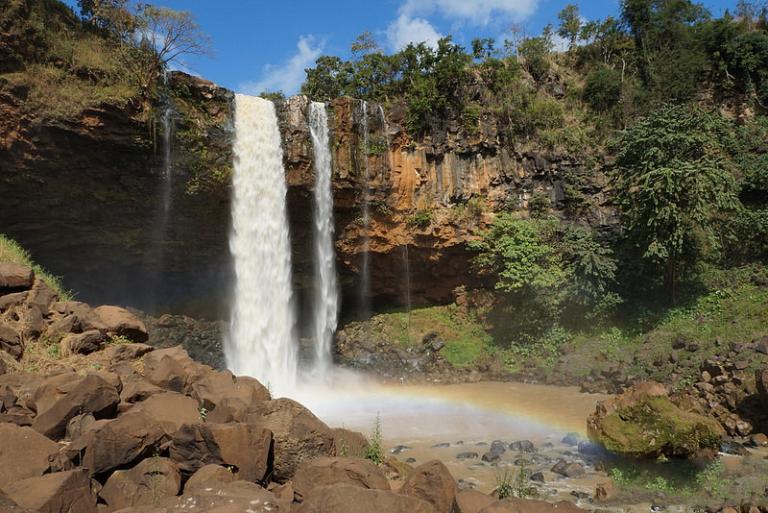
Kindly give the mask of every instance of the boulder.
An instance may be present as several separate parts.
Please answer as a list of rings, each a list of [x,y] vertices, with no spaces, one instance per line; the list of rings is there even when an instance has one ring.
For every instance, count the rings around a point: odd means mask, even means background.
[[[334,438],[334,443],[336,450],[336,456],[343,457],[351,457],[364,458],[368,445],[368,441],[362,433],[342,428],[332,428],[331,431]]]
[[[436,513],[453,513],[457,507],[456,502],[456,496],[458,489],[456,482],[445,465],[437,460],[432,460],[417,467],[410,474],[401,488],[399,493],[421,499],[433,505]]]
[[[756,386],[758,392],[765,401],[768,402],[768,367],[764,367],[764,368],[756,370],[755,374]]]
[[[493,497],[475,490],[463,490],[458,492],[456,499],[459,513],[478,513],[485,507],[497,501],[497,499]]]
[[[144,376],[152,383],[162,388],[176,392],[184,392],[189,382],[193,381],[194,376],[204,374],[204,366],[193,361],[182,347],[176,346],[171,348],[155,350],[144,356]]]
[[[153,457],[145,459],[129,470],[116,470],[108,479],[103,488],[99,493],[99,497],[108,505],[110,512],[132,506],[153,505],[168,497],[174,497],[179,494],[181,487],[181,475],[175,463],[166,458]]]
[[[194,382],[191,386],[191,396],[198,400],[200,406],[209,411],[213,411],[225,400],[232,402],[239,401],[247,408],[257,404],[271,399],[268,390],[255,379],[246,377],[235,377],[228,371],[214,371],[205,374]],[[245,420],[243,417],[240,421]]]
[[[585,472],[583,465],[577,462],[568,462],[561,458],[551,469],[552,472],[568,478],[575,478],[583,476]]]
[[[641,383],[613,399],[598,403],[596,410],[588,419],[587,424],[589,438],[614,453],[634,457],[656,458],[660,456],[689,458],[698,457],[714,457],[719,449],[721,440],[725,433],[723,429],[715,419],[684,410],[674,405],[666,395],[665,388],[657,383]]]
[[[138,373],[124,373],[122,379],[123,387],[120,395],[121,399],[124,403],[135,403],[143,401],[154,395],[165,393],[165,390],[151,383]]]
[[[304,462],[298,467],[292,482],[297,501],[302,502],[315,487],[337,484],[346,484],[364,488],[390,491],[390,487],[386,478],[376,465],[367,460],[361,459],[335,458],[324,457]]]
[[[23,479],[41,476],[50,469],[49,458],[58,452],[59,448],[57,444],[29,427],[22,427],[9,423],[0,423],[0,489],[13,482]]]
[[[46,377],[33,391],[28,405],[36,411],[37,415],[41,415],[50,408],[61,398],[70,392],[83,378],[83,377],[72,371],[66,371]]]
[[[526,440],[521,441],[517,441],[510,444],[509,449],[513,451],[524,453],[531,453],[536,452],[535,446],[532,441]]]
[[[397,494],[388,491],[368,489],[346,484],[316,487],[300,506],[292,513],[359,513],[363,512],[368,513],[436,513],[434,508],[430,503],[414,497]]]
[[[3,313],[11,308],[16,307],[24,303],[28,296],[28,292],[17,292],[8,294],[0,295],[0,313]]]
[[[224,465],[220,450],[208,425],[201,423],[183,424],[172,438],[169,450],[171,459],[177,463],[181,471],[187,475],[193,474],[208,465]]]
[[[68,356],[78,354],[85,355],[90,354],[99,350],[103,347],[107,340],[104,334],[98,330],[90,330],[80,333],[67,335],[62,340],[60,344],[62,356]]]
[[[34,280],[34,273],[31,267],[18,264],[4,262],[0,262],[0,290],[14,290],[18,289],[25,290],[29,289],[33,286]]]
[[[113,344],[108,346],[104,351],[105,358],[114,363],[136,360],[155,349],[153,347],[142,343],[131,343],[129,344]]]
[[[488,462],[495,462],[501,459],[502,455],[506,452],[506,445],[501,441],[497,440],[492,442],[489,451],[483,454],[482,460]]]
[[[28,305],[27,307],[21,310],[22,327],[21,332],[25,340],[38,339],[45,329],[45,323],[42,312],[39,307],[32,305]]]
[[[66,430],[66,438],[70,440],[75,440],[84,434],[95,424],[96,420],[92,413],[86,413],[85,414],[81,414],[74,417],[68,422]]]
[[[21,480],[4,487],[3,491],[15,502],[20,506],[43,513],[97,513],[97,498],[92,490],[90,477],[87,472],[81,469],[71,470],[72,471],[59,472]]]
[[[112,336],[119,336],[124,337],[134,342],[144,342],[148,340],[148,333],[145,325],[140,319],[126,309],[116,306],[103,305],[96,308],[94,312],[105,326],[108,334]]]
[[[0,491],[0,511],[4,513],[37,513],[29,509],[23,508],[18,505],[4,494]]]
[[[228,468],[221,465],[210,464],[202,467],[191,476],[184,486],[184,494],[186,495],[207,489],[231,483],[237,479],[235,472]]]
[[[239,479],[258,483],[265,484],[272,471],[272,433],[268,430],[251,424],[212,424],[208,425],[219,451],[223,463],[237,468]]]
[[[27,301],[27,305],[37,307],[47,318],[51,304],[59,299],[58,293],[48,286],[44,280],[36,278],[28,297]]]
[[[193,399],[182,394],[171,392],[165,392],[152,395],[145,400],[135,404],[131,410],[142,412],[157,422],[163,427],[168,435],[171,436],[184,424],[193,424],[202,420],[198,408],[197,402]]]
[[[67,394],[60,398],[49,408],[35,418],[32,425],[35,430],[52,439],[59,439],[65,437],[67,425],[72,418],[83,413],[91,413],[96,418],[103,418],[115,416],[120,399],[119,395],[115,387],[96,375],[90,375],[81,379]]]
[[[324,456],[333,456],[336,451],[333,434],[326,424],[320,420],[306,408],[293,400],[282,398],[263,402],[257,405],[255,413],[249,414],[248,422],[270,430],[274,435],[274,457],[275,463],[273,479],[278,482],[284,482],[291,478],[300,464],[304,461]]]
[[[574,503],[566,501],[562,501],[555,503],[550,503],[538,500],[530,500],[515,498],[508,498],[493,503],[481,509],[479,513],[586,513],[586,510],[577,507]]]
[[[52,340],[58,340],[71,333],[75,333],[79,329],[79,325],[76,316],[64,316],[56,319],[47,326],[46,333],[47,337]]]
[[[130,412],[89,431],[73,442],[66,450],[71,460],[82,462],[82,466],[88,470],[91,475],[101,475],[118,468],[129,466],[142,458],[159,450],[162,444],[168,440],[168,436],[159,423],[142,412]]]
[[[20,334],[18,333],[11,327],[1,323],[0,319],[0,349],[6,352],[16,359],[20,359],[23,353],[23,347]]]
[[[93,330],[97,330],[103,333],[106,333],[106,327],[88,304],[76,301],[57,301],[51,305],[51,311],[57,313],[62,317],[74,317],[73,328],[73,332],[78,333]]]

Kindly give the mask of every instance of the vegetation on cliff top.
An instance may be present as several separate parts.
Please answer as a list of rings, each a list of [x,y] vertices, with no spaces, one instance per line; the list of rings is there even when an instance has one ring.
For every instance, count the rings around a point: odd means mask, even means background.
[[[33,261],[31,255],[20,245],[12,239],[0,233],[0,262],[8,262],[27,266],[32,268],[36,276],[40,277],[50,288],[57,292],[62,300],[72,300],[72,295],[68,290],[64,289],[59,277],[53,275],[38,264]]]

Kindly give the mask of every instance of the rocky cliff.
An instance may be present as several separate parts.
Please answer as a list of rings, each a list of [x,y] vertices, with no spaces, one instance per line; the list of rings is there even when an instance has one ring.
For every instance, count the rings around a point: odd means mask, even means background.
[[[24,90],[0,82],[0,187],[5,200],[0,206],[3,230],[29,248],[35,257],[91,302],[123,302],[147,310],[164,310],[224,318],[230,272],[227,246],[233,127],[232,93],[200,79],[176,72],[170,78],[171,95],[148,122],[140,121],[132,109],[106,106],[84,111],[75,120],[50,121],[27,108]],[[516,210],[524,217],[533,208],[551,209],[564,216],[577,212],[595,226],[612,223],[600,156],[579,156],[526,143],[501,144],[497,120],[480,118],[474,127],[450,122],[446,132],[416,142],[404,130],[404,108],[396,103],[387,107],[342,97],[329,104],[334,170],[333,187],[339,272],[342,280],[345,312],[350,313],[358,303],[360,270],[365,253],[370,257],[372,304],[382,306],[405,303],[409,288],[413,304],[451,301],[456,286],[477,283],[465,245],[500,210]],[[302,304],[311,275],[312,149],[307,120],[308,100],[302,96],[276,102],[283,140],[297,291]],[[164,137],[161,120],[165,107],[171,107],[171,132]],[[164,216],[161,204],[165,190],[170,190],[170,212]],[[165,163],[163,143],[171,143],[171,162]]]

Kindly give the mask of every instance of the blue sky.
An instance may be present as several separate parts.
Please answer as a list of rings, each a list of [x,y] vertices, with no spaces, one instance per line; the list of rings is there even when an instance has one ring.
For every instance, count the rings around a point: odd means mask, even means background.
[[[547,23],[556,24],[558,11],[568,3],[577,3],[584,18],[595,19],[618,14],[618,0],[595,0],[579,2],[562,0],[259,0],[147,0],[158,5],[192,12],[203,29],[213,38],[213,57],[196,59],[182,63],[185,69],[238,92],[257,94],[264,90],[283,90],[286,94],[296,93],[304,77],[304,68],[311,66],[318,56],[324,54],[347,56],[350,44],[358,34],[370,30],[384,49],[393,50],[411,41],[433,40],[441,35],[451,34],[457,42],[467,45],[474,37],[493,37],[501,40],[515,23],[530,35],[537,35]],[[704,0],[704,4],[717,16],[727,8],[733,8],[736,1]]]

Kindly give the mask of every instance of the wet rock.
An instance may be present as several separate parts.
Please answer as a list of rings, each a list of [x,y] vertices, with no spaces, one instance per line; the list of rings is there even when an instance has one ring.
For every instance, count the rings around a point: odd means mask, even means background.
[[[452,445],[448,442],[441,442],[443,443],[439,443],[432,445],[432,448],[448,448]]]
[[[613,497],[616,493],[616,489],[614,483],[611,481],[607,481],[609,482],[597,483],[595,491],[595,501],[605,501]]]
[[[181,476],[176,464],[167,458],[153,457],[144,460],[129,470],[117,470],[109,477],[99,495],[113,511],[133,506],[150,506],[158,504],[163,498],[177,496],[181,488]]]
[[[491,443],[490,450],[483,454],[482,460],[488,462],[495,462],[501,459],[501,458],[506,451],[506,445],[501,441],[497,440]]]
[[[456,459],[460,460],[473,459],[477,459],[479,456],[477,452],[461,452],[456,455]]]
[[[572,478],[580,477],[585,474],[585,470],[582,464],[575,462],[568,462],[565,460],[561,459],[552,467],[551,471],[557,474],[559,474],[565,477]]]
[[[724,441],[721,443],[720,450],[721,452],[727,454],[742,456],[748,455],[749,451],[741,444],[737,442],[733,441]]]
[[[568,433],[560,442],[564,444],[570,446],[577,446],[584,439],[577,433]]]
[[[396,455],[402,453],[403,451],[411,449],[411,447],[403,445],[396,445],[395,447],[391,448],[389,452]]]
[[[535,472],[530,476],[530,480],[535,482],[539,482],[541,483],[545,482],[545,478],[543,473],[541,472]]]
[[[344,484],[319,487],[314,489],[310,495],[294,513],[361,513],[361,505],[365,505],[365,513],[437,513],[434,507],[426,501],[410,496],[379,490],[372,490]]]
[[[517,441],[510,444],[509,448],[510,450],[525,453],[532,453],[536,451],[535,445],[531,441],[527,440]]]
[[[415,469],[408,477],[400,490],[401,494],[421,499],[433,505],[436,513],[453,513],[456,508],[456,496],[458,492],[457,484],[445,465],[437,460],[434,460],[423,464]]]
[[[97,513],[97,499],[92,490],[90,477],[85,471],[79,469],[65,472],[59,472],[21,480],[7,486],[3,490],[10,498],[20,506],[44,513]]]
[[[316,487],[338,484],[346,484],[363,488],[390,491],[389,482],[376,465],[367,460],[340,458],[319,458],[308,462],[303,462],[298,468],[292,481],[297,501],[302,502]]]
[[[582,491],[576,490],[572,490],[569,494],[579,500],[586,500],[590,498],[590,494]]]

